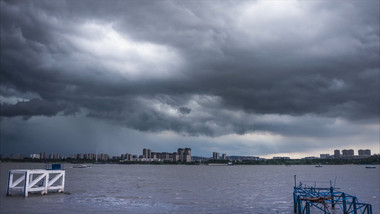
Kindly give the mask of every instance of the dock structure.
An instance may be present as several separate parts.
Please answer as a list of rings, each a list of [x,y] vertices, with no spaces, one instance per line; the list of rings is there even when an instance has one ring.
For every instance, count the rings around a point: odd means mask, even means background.
[[[64,191],[65,177],[65,170],[58,170],[36,169],[20,169],[16,170],[10,170],[8,176],[8,182],[7,195],[9,196],[18,193],[23,193],[24,196],[27,197],[29,193],[36,193],[40,192],[42,194],[46,194],[51,191],[62,192]]]
[[[320,187],[305,185],[301,181],[297,187],[296,182],[296,176],[294,176],[294,190],[293,195],[294,209],[294,213],[301,214],[310,214],[312,210],[318,210],[322,213],[326,214],[335,213],[340,213],[339,211],[344,214],[372,214],[372,205],[364,202],[359,201],[357,197],[344,193],[345,192],[335,191],[338,189],[333,187],[330,180],[330,187]]]

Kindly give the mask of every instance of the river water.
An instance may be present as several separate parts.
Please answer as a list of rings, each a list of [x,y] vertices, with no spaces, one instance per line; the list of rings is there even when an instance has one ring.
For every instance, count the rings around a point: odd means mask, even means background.
[[[45,167],[40,163],[1,163],[1,177],[0,213],[145,213],[293,213],[293,205],[292,196],[295,174],[298,181],[325,182],[333,181],[340,190],[357,197],[362,201],[373,204],[373,213],[380,213],[380,177],[379,166],[374,169],[367,169],[361,165],[346,165],[315,167],[311,165],[293,166],[260,166],[256,165],[246,166],[222,166],[160,165],[126,165],[108,164],[92,165],[92,168],[72,168],[72,164],[65,164],[66,176],[65,194],[59,193],[51,193],[44,195],[33,194],[26,198],[19,196],[6,197],[6,192],[8,169],[32,169]],[[316,183],[320,186],[329,185],[328,183]]]

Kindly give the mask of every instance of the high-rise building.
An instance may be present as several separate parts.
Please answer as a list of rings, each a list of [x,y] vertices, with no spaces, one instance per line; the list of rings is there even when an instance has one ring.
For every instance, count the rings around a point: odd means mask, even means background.
[[[225,153],[222,154],[222,159],[225,160],[227,159],[227,157]]]
[[[40,155],[40,159],[46,159],[45,154],[45,152],[41,152]]]
[[[151,150],[149,149],[144,148],[143,150],[143,154],[142,154],[144,158],[151,159]]]
[[[336,149],[335,151],[334,149],[334,157],[335,159],[339,159],[341,157],[340,150]]]
[[[98,156],[98,160],[100,160],[105,161],[109,159],[109,155],[107,154],[102,154],[104,153],[96,155]]]
[[[352,149],[347,149],[349,150],[346,149],[344,150],[342,150],[342,157],[345,158],[353,158],[354,156],[354,150]]]
[[[90,153],[87,154],[87,159],[91,160],[95,160],[96,158],[96,154]]]
[[[165,160],[169,160],[170,159],[169,154],[168,152],[162,152],[161,155],[162,155],[162,159]]]
[[[364,149],[366,150],[361,149],[359,150],[358,151],[358,155],[361,156],[371,156],[371,150],[369,149]]]
[[[175,161],[179,161],[179,159],[180,161],[179,156],[177,152],[173,152],[172,155],[172,160]]]
[[[218,160],[219,158],[219,153],[217,152],[213,152],[213,158],[214,160]]]
[[[177,152],[178,154],[178,160],[181,161],[183,160],[184,153],[184,149],[182,148],[178,148]]]
[[[191,157],[191,148],[185,148],[184,151],[184,156],[182,160],[182,161],[187,162],[191,162],[192,158]]]

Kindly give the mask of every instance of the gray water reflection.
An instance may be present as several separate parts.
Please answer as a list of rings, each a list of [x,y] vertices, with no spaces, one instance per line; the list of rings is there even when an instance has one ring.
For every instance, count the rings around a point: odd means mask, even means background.
[[[33,195],[27,198],[19,197],[6,197],[7,174],[9,169],[24,168],[43,168],[43,164],[19,163],[1,163],[1,180],[0,213],[140,213],[277,213],[292,213],[292,201],[293,175],[297,175],[299,180],[316,181],[325,181],[334,180],[337,176],[337,187],[350,194],[358,196],[361,200],[372,203],[374,213],[379,213],[379,166],[375,169],[367,169],[363,166],[353,165],[315,167],[311,166],[192,166],[181,165],[175,166],[163,165],[95,165],[91,168],[77,169],[66,163],[66,186],[65,191],[71,194],[51,194],[43,196]]]

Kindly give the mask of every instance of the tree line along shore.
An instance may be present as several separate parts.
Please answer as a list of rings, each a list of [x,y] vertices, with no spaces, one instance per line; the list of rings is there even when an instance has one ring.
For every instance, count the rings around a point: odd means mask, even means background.
[[[202,161],[193,161],[189,163],[177,161],[178,162],[168,161],[125,161],[121,162],[118,160],[110,160],[99,162],[93,160],[83,159],[73,159],[69,158],[65,159],[31,159],[33,158],[15,159],[5,158],[1,159],[1,162],[23,162],[46,163],[56,162],[77,164],[80,163],[107,164],[144,164],[159,165],[163,164],[170,165],[177,165],[181,164],[186,165],[197,165],[213,163],[219,163],[221,164],[230,162],[234,165],[336,165],[355,164],[359,165],[366,164],[373,164],[377,165],[380,164],[380,160],[379,155],[372,155],[371,157],[363,159],[276,159],[254,160],[211,160],[213,159]]]

